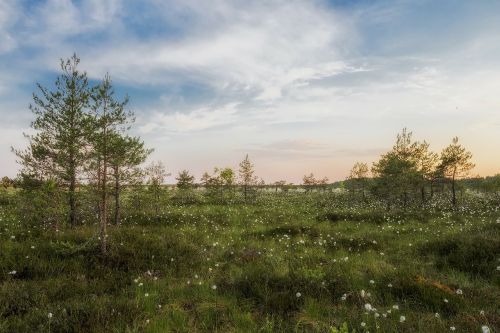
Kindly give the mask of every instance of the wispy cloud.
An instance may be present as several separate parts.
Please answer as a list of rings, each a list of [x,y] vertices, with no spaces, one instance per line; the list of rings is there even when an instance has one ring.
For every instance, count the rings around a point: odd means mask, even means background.
[[[205,108],[195,109],[188,113],[184,113],[176,112],[172,113],[156,112],[153,114],[154,122],[147,122],[138,129],[143,133],[149,133],[153,131],[161,131],[171,133],[188,132],[205,130],[225,125],[229,125],[235,122],[235,116],[237,103],[234,103],[222,106],[215,109]]]
[[[15,1],[9,1],[8,0],[0,2],[0,54],[8,52],[12,50],[16,47],[17,42],[11,31],[12,26],[16,21],[19,14],[19,9]]]

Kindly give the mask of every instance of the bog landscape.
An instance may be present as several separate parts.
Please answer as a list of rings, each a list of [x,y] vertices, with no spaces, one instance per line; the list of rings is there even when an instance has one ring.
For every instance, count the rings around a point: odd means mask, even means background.
[[[473,67],[495,62],[487,56],[499,46],[498,36],[489,40],[493,46],[479,43],[441,64],[442,49],[434,45],[433,59],[414,59],[407,43],[396,57],[380,51],[376,58],[367,55],[355,65],[344,59],[344,66],[319,58],[306,62],[330,44],[329,27],[336,22],[346,29],[364,23],[381,29],[371,33],[384,35],[383,28],[407,27],[403,7],[414,5],[360,2],[355,5],[342,1],[249,2],[214,1],[210,6],[197,1],[153,3],[139,9],[125,1],[104,2],[43,1],[38,4],[0,3],[0,71],[32,71],[27,83],[12,81],[20,87],[10,91],[0,78],[0,98],[24,96],[20,103],[26,107],[13,115],[0,103],[0,114],[11,133],[25,133],[21,140],[2,135],[2,141],[10,144],[0,152],[5,160],[15,160],[14,164],[0,164],[0,332],[500,332],[500,173],[498,147],[500,100],[483,80],[472,82],[473,72],[484,75],[493,71],[470,68],[469,81],[450,80],[463,58]],[[58,23],[70,27],[58,44],[62,54],[70,47],[84,51],[59,60],[43,70],[33,68],[23,54],[39,60],[45,49],[26,37],[36,33],[34,24],[51,36]],[[472,7],[453,1],[456,17],[434,19],[429,13],[430,27],[411,28],[420,31],[437,27],[459,29],[448,20],[462,19],[474,22],[479,12],[490,18],[494,5]],[[104,52],[116,44],[137,45],[142,61],[130,63],[125,75],[120,61],[131,61],[136,48],[119,48],[116,59],[86,52],[93,44]],[[330,149],[327,143],[314,143],[305,137],[335,139],[342,132],[353,140],[346,148]],[[146,51],[155,39],[175,38],[168,42],[170,52],[179,52],[175,61],[163,50],[155,55]],[[94,24],[72,24],[84,12],[107,13],[118,3],[116,18],[107,22],[102,16],[84,16]],[[361,107],[374,111],[358,120],[330,110]],[[153,24],[162,11],[172,13],[160,21],[170,22],[168,34]],[[489,30],[483,25],[467,25],[478,34],[464,36],[475,42]],[[214,48],[189,35],[217,36]],[[409,62],[397,70],[382,69],[385,66],[378,56],[397,66]],[[122,35],[132,29],[140,37],[133,43]],[[228,158],[217,159],[229,143],[240,148],[227,150]],[[217,76],[218,69],[230,68],[235,76]],[[99,23],[113,31],[98,38]],[[58,20],[36,21],[35,12]],[[349,160],[347,168],[327,161]],[[437,5],[437,12],[446,13],[445,1]],[[406,30],[399,30],[407,38],[419,38]],[[174,106],[184,110],[174,114],[165,110]],[[163,70],[171,76],[164,82],[159,74]],[[308,167],[298,175],[294,164]],[[238,39],[224,35],[233,28]],[[335,131],[323,126],[340,122]],[[146,110],[152,99],[156,111]],[[424,0],[411,16],[424,8]],[[27,8],[25,16],[13,15]],[[478,107],[472,118],[470,106]],[[155,90],[169,90],[159,96]],[[496,24],[493,19],[480,24]]]

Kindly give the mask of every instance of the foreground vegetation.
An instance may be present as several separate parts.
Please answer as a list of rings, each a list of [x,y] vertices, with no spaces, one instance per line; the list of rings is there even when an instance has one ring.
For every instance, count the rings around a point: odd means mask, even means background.
[[[497,204],[470,191],[465,193],[459,210],[441,208],[447,206],[437,197],[424,209],[386,211],[384,204],[353,203],[346,192],[286,192],[262,191],[250,202],[217,203],[203,198],[203,190],[194,191],[191,203],[177,201],[178,191],[172,190],[165,194],[158,213],[144,205],[138,210],[133,204],[133,192],[128,193],[121,226],[110,226],[107,255],[101,254],[96,226],[91,224],[58,229],[51,225],[22,219],[16,202],[20,193],[13,191],[3,197],[0,215],[0,332],[333,332],[345,323],[349,331],[364,332],[500,332],[500,210]]]

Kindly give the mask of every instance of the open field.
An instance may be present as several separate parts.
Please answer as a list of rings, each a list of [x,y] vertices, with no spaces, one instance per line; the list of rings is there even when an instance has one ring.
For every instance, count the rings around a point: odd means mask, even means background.
[[[159,216],[139,211],[126,211],[121,227],[109,226],[109,253],[105,258],[99,253],[97,226],[82,226],[57,230],[20,220],[9,205],[3,205],[0,212],[0,332],[332,332],[344,323],[358,332],[483,332],[486,325],[490,332],[500,332],[500,210],[497,206],[483,205],[477,200],[464,204],[458,211],[434,209],[431,205],[423,210],[385,210],[362,204],[348,205],[343,197],[329,193],[265,193],[250,204],[217,204],[200,202],[195,204],[163,204]]]
[[[0,333],[306,333],[440,333],[500,333],[500,23],[500,1],[316,0],[22,0],[0,0]]]

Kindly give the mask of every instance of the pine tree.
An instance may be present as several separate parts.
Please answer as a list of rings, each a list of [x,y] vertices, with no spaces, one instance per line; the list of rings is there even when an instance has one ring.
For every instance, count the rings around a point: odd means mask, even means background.
[[[159,210],[160,202],[162,191],[162,185],[164,184],[166,177],[170,176],[170,173],[167,173],[164,164],[160,161],[156,162],[152,162],[149,167],[146,168],[146,174],[148,178],[148,182],[149,188],[153,195],[153,203],[156,215],[159,219]]]
[[[424,205],[426,200],[425,195],[425,188],[428,183],[431,187],[431,192],[432,194],[432,189],[435,171],[438,158],[437,154],[429,150],[429,144],[425,141],[417,146],[416,151],[417,170],[419,175],[419,183],[420,185],[421,201]]]
[[[352,188],[354,192],[358,189],[361,191],[362,200],[365,201],[365,191],[369,170],[367,163],[356,162],[352,168],[350,174],[348,178],[350,187]]]
[[[128,102],[128,97],[121,101],[117,101],[113,94],[115,94],[110,76],[106,75],[102,82],[94,89],[91,97],[93,101],[92,110],[93,120],[89,129],[89,137],[91,145],[91,155],[93,162],[90,168],[96,170],[97,178],[97,185],[99,197],[99,210],[101,251],[104,255],[107,250],[107,228],[109,180],[108,176],[111,168],[110,164],[111,156],[113,156],[113,150],[119,149],[118,142],[114,140],[116,135],[126,130],[129,120],[133,115],[129,112],[125,112],[125,107]]]
[[[226,167],[227,168],[220,169],[220,171],[219,175],[221,179],[223,186],[224,186],[229,189],[230,188],[234,185],[235,179],[235,175],[233,169]]]
[[[247,154],[242,162],[240,162],[239,167],[239,173],[240,183],[243,187],[244,191],[244,197],[246,201],[248,194],[248,190],[250,186],[255,185],[257,181],[257,177],[254,176],[254,166],[249,159],[248,154]]]
[[[284,188],[287,182],[284,180],[278,180],[280,181],[276,181],[272,184],[275,186],[275,190],[276,194],[278,192],[278,188],[281,188],[282,191],[284,191]]]
[[[8,189],[10,187],[14,187],[15,181],[6,176],[4,176],[0,181],[1,186],[5,189]]]
[[[376,178],[375,186],[376,192],[386,200],[387,206],[390,209],[390,204],[398,198],[401,199],[405,208],[408,204],[408,196],[410,191],[415,188],[419,179],[419,175],[417,165],[418,148],[419,142],[412,142],[412,133],[407,131],[406,127],[397,136],[396,142],[391,151],[381,156],[381,159],[372,166],[372,173]]]
[[[201,184],[205,187],[207,187],[211,185],[211,177],[209,173],[205,171],[200,179]]]
[[[188,170],[182,170],[175,179],[177,180],[177,188],[184,190],[190,189],[194,186],[194,182],[195,178],[194,176],[190,174]]]
[[[438,168],[451,183],[452,199],[452,204],[455,208],[457,204],[456,195],[456,180],[467,176],[469,173],[475,166],[470,160],[472,159],[472,153],[468,152],[465,148],[458,143],[458,137],[454,137],[451,144],[441,152],[440,161]]]
[[[48,180],[53,180],[67,192],[69,211],[69,221],[71,225],[75,225],[77,221],[76,210],[76,191],[78,183],[78,178],[87,156],[87,131],[89,120],[88,110],[90,97],[90,91],[86,73],[78,70],[80,60],[75,53],[70,59],[60,61],[62,73],[56,78],[54,91],[37,83],[39,94],[33,93],[33,103],[29,106],[35,117],[31,126],[37,133],[27,137],[29,141],[28,149],[21,151],[13,149],[23,167],[22,174],[31,177],[35,177],[41,181]]]
[[[310,175],[304,175],[303,178],[303,185],[305,186],[306,192],[306,193],[310,191],[310,189],[314,187],[318,182],[313,173],[308,174]]]
[[[141,182],[143,175],[143,170],[138,166],[143,163],[153,150],[144,148],[144,144],[139,137],[135,137],[123,136],[119,134],[115,134],[111,140],[111,145],[113,146],[112,153],[110,157],[110,164],[112,171],[111,175],[114,186],[113,192],[115,204],[114,207],[114,225],[120,225],[121,207],[120,199],[123,185],[133,185]]]

